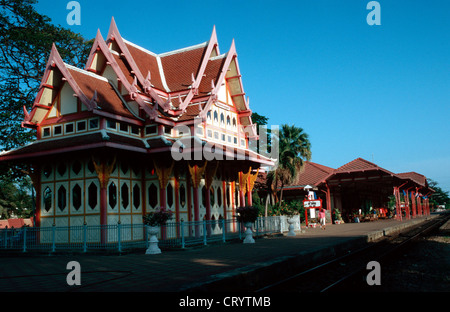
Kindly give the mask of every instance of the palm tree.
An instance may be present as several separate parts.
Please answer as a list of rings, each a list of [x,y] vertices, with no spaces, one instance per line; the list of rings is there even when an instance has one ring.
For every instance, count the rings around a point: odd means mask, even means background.
[[[279,155],[277,168],[271,173],[272,177],[272,188],[274,191],[279,187],[281,188],[278,202],[281,203],[282,199],[284,186],[292,182],[298,172],[302,170],[304,165],[304,161],[309,161],[311,158],[311,145],[308,134],[304,132],[302,128],[285,124],[281,126],[279,137]]]

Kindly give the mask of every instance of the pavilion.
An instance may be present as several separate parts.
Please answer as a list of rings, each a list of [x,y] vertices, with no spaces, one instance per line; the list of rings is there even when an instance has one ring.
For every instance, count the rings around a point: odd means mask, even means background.
[[[63,62],[55,45],[53,45],[37,95],[30,112],[25,109],[22,126],[36,131],[37,140],[24,146],[0,153],[0,162],[26,167],[36,190],[36,227],[63,226],[126,224],[141,224],[146,213],[162,207],[174,212],[174,221],[192,221],[230,219],[234,218],[236,207],[251,204],[251,192],[258,168],[263,165],[273,165],[274,161],[249,149],[249,141],[257,139],[256,129],[251,119],[251,110],[243,87],[234,40],[226,53],[220,53],[215,28],[207,42],[165,53],[157,54],[123,38],[113,18],[106,39],[98,31],[84,70]],[[133,239],[142,239],[142,233],[131,232],[127,235]],[[58,241],[71,240],[65,236]]]

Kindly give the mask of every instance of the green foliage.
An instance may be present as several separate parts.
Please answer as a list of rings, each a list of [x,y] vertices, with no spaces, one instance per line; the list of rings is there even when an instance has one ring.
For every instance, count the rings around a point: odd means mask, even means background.
[[[82,36],[62,27],[51,24],[51,19],[36,12],[33,6],[37,0],[0,0],[0,116],[0,147],[7,149],[22,145],[33,139],[34,132],[21,127],[21,123],[24,117],[23,112],[24,105],[30,111],[39,87],[53,43],[57,46],[59,52],[64,61],[78,67],[84,67],[92,42],[85,40]]]
[[[169,220],[173,217],[173,215],[172,211],[162,208],[152,212],[151,212],[147,214],[143,217],[143,223],[150,226],[160,226],[165,224]]]
[[[269,209],[268,215],[275,216],[279,216],[283,215],[287,216],[300,215],[304,215],[304,209],[302,201],[297,200],[293,200],[293,201],[277,203]]]
[[[252,122],[258,126],[262,126],[267,125],[268,121],[268,117],[266,117],[255,112],[253,112],[251,116]]]
[[[311,145],[308,134],[304,132],[302,128],[294,126],[285,125],[281,126],[279,137],[279,148],[278,167],[268,175],[268,180],[272,182],[273,184],[272,188],[281,187],[281,193],[279,201],[282,201],[282,191],[284,186],[292,182],[299,171],[302,170],[304,162],[311,159]]]
[[[260,197],[259,196],[258,192],[254,191],[252,194],[252,205],[256,208],[258,209],[258,215],[260,216],[264,216],[265,212],[265,207]]]
[[[237,220],[240,222],[244,223],[248,222],[252,222],[252,223],[256,221],[259,213],[259,211],[258,207],[252,206],[247,206],[245,207],[240,207],[236,209],[237,215]]]
[[[433,201],[436,205],[446,205],[446,209],[449,209],[450,201],[449,191],[445,191],[439,186],[437,182],[431,179],[427,179],[428,185],[431,189],[432,188],[435,192],[431,194],[431,200],[429,201]]]
[[[27,218],[32,216],[34,207],[33,206],[33,202],[29,192],[30,188],[26,188],[28,182],[20,181],[17,183],[12,182],[14,181],[2,179],[0,182],[0,218],[5,219],[9,218],[13,214],[19,217]]]

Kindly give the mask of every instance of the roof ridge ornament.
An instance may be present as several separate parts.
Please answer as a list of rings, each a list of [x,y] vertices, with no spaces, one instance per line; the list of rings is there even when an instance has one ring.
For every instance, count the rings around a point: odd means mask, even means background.
[[[163,106],[164,112],[168,112],[171,107],[171,95],[169,92],[168,97],[168,98],[163,104]]]
[[[27,110],[25,104],[23,107],[24,117],[25,115],[24,121],[29,121],[30,117],[30,116]]]
[[[151,89],[153,88],[153,84],[151,82],[151,74],[149,70],[148,72],[144,82],[144,91],[148,94],[150,94]]]
[[[95,88],[94,93],[91,99],[90,98],[90,103],[91,107],[96,108],[98,108],[98,104],[97,102],[98,98],[97,89],[96,90]]]
[[[137,87],[137,79],[136,75],[134,75],[134,79],[130,89],[131,89],[130,96],[132,100],[135,100],[137,97],[138,90]]]
[[[199,83],[195,78],[194,73],[191,73],[191,80],[192,82],[190,86],[189,85],[189,89],[191,89],[193,93],[193,95],[198,95],[198,87]]]

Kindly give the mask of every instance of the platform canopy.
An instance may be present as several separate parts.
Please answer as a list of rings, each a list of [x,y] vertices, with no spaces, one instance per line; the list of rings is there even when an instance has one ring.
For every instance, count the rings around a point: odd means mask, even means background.
[[[317,197],[324,199],[324,206],[329,210],[336,208],[348,214],[361,210],[369,210],[375,208],[387,207],[390,197],[394,196],[400,214],[400,209],[422,207],[420,201],[426,201],[433,190],[429,187],[425,176],[415,172],[399,173],[392,172],[362,158],[357,158],[336,169],[308,161],[304,165],[303,169],[298,173],[291,184],[283,187],[283,197],[287,200],[303,200],[307,193],[305,186],[311,186]],[[417,207],[415,201],[412,205],[411,196],[417,200]],[[421,212],[420,210],[412,210],[414,216],[416,211]],[[406,196],[411,200],[405,201]]]

